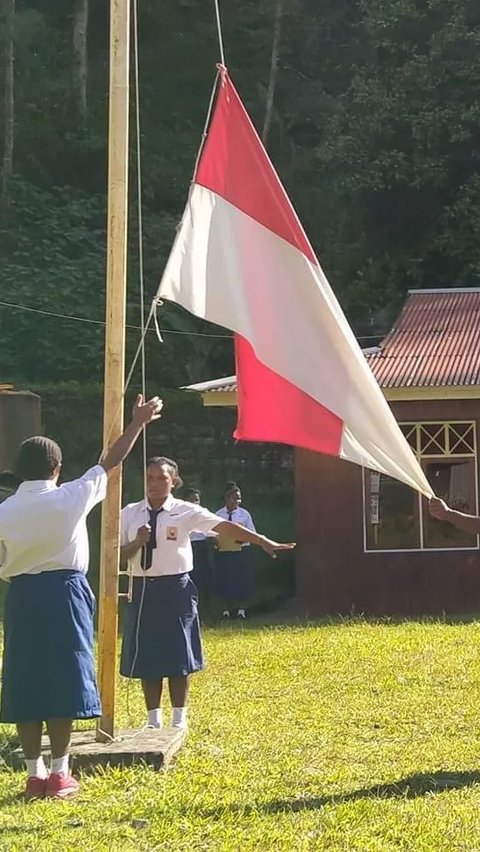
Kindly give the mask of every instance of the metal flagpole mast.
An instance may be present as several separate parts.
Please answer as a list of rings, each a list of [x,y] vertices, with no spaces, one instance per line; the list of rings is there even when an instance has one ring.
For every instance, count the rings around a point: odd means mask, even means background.
[[[128,193],[129,89],[130,25],[130,0],[110,0],[110,68],[109,91],[107,251],[104,395],[104,448],[123,432],[123,399],[125,368],[125,331],[126,309]],[[107,497],[103,506],[102,519],[98,642],[98,677],[103,713],[97,729],[97,739],[114,736],[115,720],[115,690],[117,663],[119,541],[119,519],[121,506],[122,472],[120,466],[110,474]]]

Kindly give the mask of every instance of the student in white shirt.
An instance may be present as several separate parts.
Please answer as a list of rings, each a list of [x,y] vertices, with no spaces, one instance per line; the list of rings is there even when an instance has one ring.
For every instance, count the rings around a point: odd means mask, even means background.
[[[147,500],[127,505],[121,512],[121,558],[133,574],[133,599],[126,607],[121,664],[121,675],[141,679],[148,715],[148,725],[162,727],[161,697],[164,677],[168,679],[171,703],[173,708],[172,726],[187,729],[188,675],[204,668],[198,616],[198,594],[190,575],[193,565],[190,535],[193,531],[208,533],[212,531],[229,535],[241,541],[259,545],[274,558],[277,551],[293,549],[294,544],[280,544],[232,522],[223,521],[203,506],[174,498],[172,491],[181,483],[176,462],[164,457],[154,457],[147,463]]]
[[[0,504],[0,578],[9,583],[4,610],[4,643],[0,721],[15,723],[26,761],[28,777],[24,798],[70,798],[78,792],[79,784],[69,773],[69,747],[73,719],[97,718],[101,711],[95,679],[93,652],[93,617],[95,602],[85,575],[88,569],[89,551],[86,518],[91,509],[105,498],[108,472],[124,460],[135,443],[143,427],[160,416],[161,403],[157,396],[145,404],[139,395],[134,407],[132,419],[124,433],[109,449],[101,463],[91,468],[79,479],[57,486],[62,464],[62,450],[53,440],[43,437],[32,437],[21,445],[15,469],[21,482],[16,492]],[[51,772],[47,772],[41,753],[41,735],[44,721],[50,738],[52,759]]]
[[[228,619],[234,614],[241,619],[246,619],[246,605],[253,592],[253,573],[248,544],[225,535],[219,535],[216,545],[216,587],[218,597],[223,601],[224,607],[222,617]],[[230,482],[225,486],[223,498],[226,504],[216,512],[217,516],[239,524],[255,532],[255,526],[250,513],[241,506],[242,498],[240,489],[235,482]]]

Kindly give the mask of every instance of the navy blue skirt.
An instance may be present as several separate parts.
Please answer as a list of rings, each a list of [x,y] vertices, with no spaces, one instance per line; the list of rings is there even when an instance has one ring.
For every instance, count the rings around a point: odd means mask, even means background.
[[[229,552],[216,552],[216,589],[218,597],[228,603],[246,603],[252,594],[253,584],[253,575],[249,547],[244,547],[241,551]]]
[[[212,567],[213,541],[208,539],[192,541],[193,561],[194,568],[191,573],[191,577],[201,595],[207,595],[211,592],[212,586]]]
[[[202,651],[198,613],[198,595],[196,587],[188,573],[150,578],[134,577],[132,602],[126,605],[120,672],[128,678],[157,679],[187,675],[202,669],[204,665]]]
[[[101,716],[100,701],[96,684],[93,651],[93,618],[95,602],[87,580],[83,573],[73,570],[59,570],[30,575],[21,575],[12,579],[7,592],[4,614],[4,648],[0,718],[1,722],[14,723],[61,718],[74,719],[91,718]]]

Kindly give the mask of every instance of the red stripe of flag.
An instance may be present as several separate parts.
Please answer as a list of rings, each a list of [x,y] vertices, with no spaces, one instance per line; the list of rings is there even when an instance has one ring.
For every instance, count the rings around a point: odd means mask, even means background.
[[[243,105],[228,75],[224,71],[212,122],[196,174],[195,182],[214,192],[303,253],[313,263],[317,263],[313,250]],[[257,359],[251,345],[244,339],[235,334],[235,350],[238,392],[238,423],[234,434],[237,439],[256,441],[270,441],[300,446],[329,454],[338,455],[342,436],[343,421],[298,388],[268,368]]]

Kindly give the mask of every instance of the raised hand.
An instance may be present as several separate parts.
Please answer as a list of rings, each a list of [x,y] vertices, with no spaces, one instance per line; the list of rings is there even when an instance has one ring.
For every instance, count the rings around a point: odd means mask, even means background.
[[[137,424],[142,425],[147,425],[151,422],[160,418],[163,406],[163,402],[157,395],[148,401],[144,402],[143,396],[139,393],[134,405],[132,415],[132,420]]]
[[[446,503],[441,499],[436,497],[432,497],[429,502],[429,511],[431,516],[439,520],[446,520],[448,515],[450,511]]]

